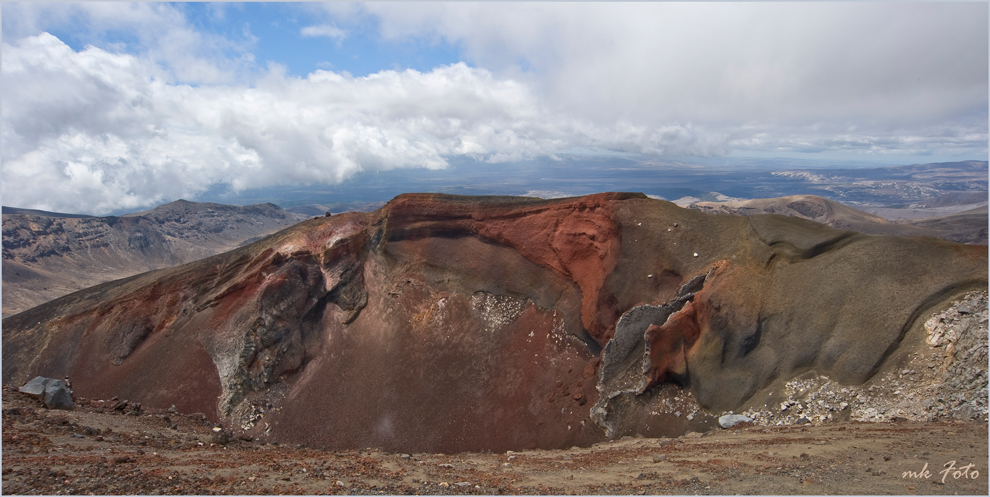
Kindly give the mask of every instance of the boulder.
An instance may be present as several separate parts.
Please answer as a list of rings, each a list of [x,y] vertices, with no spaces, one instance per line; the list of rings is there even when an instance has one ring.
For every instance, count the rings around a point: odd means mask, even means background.
[[[36,397],[49,409],[72,409],[74,405],[70,389],[65,381],[37,376],[19,389],[20,392]]]
[[[39,376],[37,376],[18,389],[18,391],[35,397],[40,400],[44,393],[46,385],[52,379]]]
[[[74,407],[72,396],[67,384],[62,380],[52,379],[46,386],[43,401],[46,407],[53,409],[64,409],[68,410]]]

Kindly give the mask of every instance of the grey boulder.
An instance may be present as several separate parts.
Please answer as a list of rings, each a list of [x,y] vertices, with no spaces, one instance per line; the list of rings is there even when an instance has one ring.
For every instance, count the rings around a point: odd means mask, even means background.
[[[72,409],[74,405],[70,389],[65,381],[38,376],[19,388],[20,392],[33,396],[41,400],[46,407],[50,409]]]
[[[44,393],[46,385],[51,379],[40,376],[37,376],[18,389],[18,391],[41,399]]]

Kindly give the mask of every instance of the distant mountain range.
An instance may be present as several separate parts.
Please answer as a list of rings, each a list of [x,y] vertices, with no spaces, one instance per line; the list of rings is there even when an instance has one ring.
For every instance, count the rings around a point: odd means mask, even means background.
[[[285,211],[273,204],[235,206],[179,200],[144,212],[120,216],[99,217],[3,207],[3,316],[11,315],[63,295],[100,283],[152,270],[181,264],[226,251],[292,225],[306,217]]]
[[[333,213],[348,211],[372,211],[402,193],[428,192],[469,195],[537,196],[543,198],[571,197],[600,192],[641,192],[649,196],[673,201],[685,197],[694,197],[702,201],[719,200],[719,195],[735,199],[771,198],[802,194],[819,196],[864,210],[868,207],[903,207],[926,202],[933,198],[983,194],[985,201],[988,188],[988,163],[984,161],[967,161],[882,167],[855,167],[831,162],[732,158],[707,158],[659,159],[647,161],[618,157],[568,156],[494,165],[465,160],[452,160],[448,168],[436,170],[397,169],[389,171],[363,172],[338,185],[289,185],[238,192],[219,192],[201,199],[224,203],[243,204],[271,201],[289,210],[314,206],[306,214],[322,215],[321,206]]]

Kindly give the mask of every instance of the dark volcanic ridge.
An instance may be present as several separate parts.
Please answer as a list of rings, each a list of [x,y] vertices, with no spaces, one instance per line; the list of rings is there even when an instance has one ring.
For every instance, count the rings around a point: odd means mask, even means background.
[[[119,216],[100,217],[67,215],[22,209],[3,208],[3,315],[8,316],[72,292],[104,282],[199,259],[232,249],[249,240],[255,240],[296,223],[304,217],[287,212],[272,204],[261,204],[243,207],[179,200],[144,212]]]
[[[376,447],[388,450],[443,452],[582,446],[625,435],[672,435],[711,428],[721,413],[768,410],[795,380],[823,378],[844,388],[865,386],[928,350],[924,322],[969,292],[987,290],[987,247],[916,237],[866,235],[794,217],[712,215],[637,194],[611,193],[575,198],[467,197],[433,194],[400,195],[375,213],[350,213],[308,220],[250,245],[184,265],[151,272],[80,291],[3,320],[3,382],[18,385],[37,375],[69,379],[80,397],[129,399],[151,407],[201,413],[240,436],[334,448]],[[970,415],[985,418],[978,405]]]

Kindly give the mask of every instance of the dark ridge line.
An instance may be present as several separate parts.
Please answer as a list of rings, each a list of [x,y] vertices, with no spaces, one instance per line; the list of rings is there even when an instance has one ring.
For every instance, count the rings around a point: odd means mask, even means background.
[[[812,259],[831,251],[840,249],[852,243],[862,236],[885,236],[883,235],[867,235],[855,232],[849,232],[846,234],[820,243],[807,249],[802,250],[790,242],[782,240],[767,244],[768,247],[778,249],[772,252],[764,266],[767,269],[782,256],[785,261],[791,263],[805,261]]]

